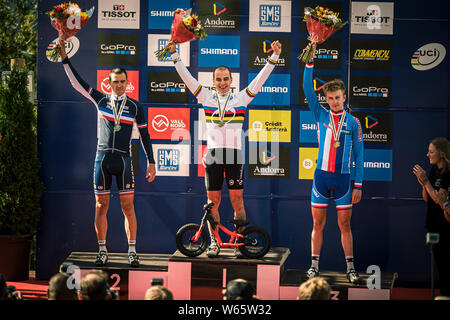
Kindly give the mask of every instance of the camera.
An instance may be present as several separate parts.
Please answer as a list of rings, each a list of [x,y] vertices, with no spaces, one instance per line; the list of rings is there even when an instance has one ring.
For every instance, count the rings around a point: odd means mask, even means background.
[[[22,300],[22,298],[20,292],[18,292],[14,286],[7,286],[6,288],[6,292],[7,300]]]
[[[435,244],[439,243],[439,233],[427,233],[426,236],[426,244],[431,245],[431,244]]]
[[[163,284],[163,279],[161,278],[153,278],[151,282],[151,286],[155,286],[159,285],[162,286]]]

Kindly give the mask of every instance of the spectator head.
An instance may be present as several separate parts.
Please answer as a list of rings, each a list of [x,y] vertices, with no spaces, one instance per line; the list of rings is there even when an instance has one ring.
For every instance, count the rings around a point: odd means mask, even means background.
[[[227,286],[225,290],[223,290],[224,298],[226,300],[253,300],[257,298],[254,295],[255,291],[251,283],[243,279],[239,278],[228,282]]]
[[[91,271],[82,277],[80,284],[80,289],[79,296],[80,300],[110,300],[115,298],[114,295],[109,288],[107,281],[107,274],[102,271]]]
[[[301,284],[299,288],[298,300],[329,300],[330,298],[331,289],[329,285],[325,279],[320,277],[314,277]]]
[[[77,290],[74,288],[69,290],[68,283],[70,276],[66,273],[57,273],[50,278],[48,292],[48,300],[77,300]]]
[[[3,274],[0,273],[0,300],[6,300],[7,298],[7,287],[6,280]]]
[[[145,295],[145,300],[173,300],[173,295],[171,291],[165,287],[160,285],[150,287],[146,292]]]

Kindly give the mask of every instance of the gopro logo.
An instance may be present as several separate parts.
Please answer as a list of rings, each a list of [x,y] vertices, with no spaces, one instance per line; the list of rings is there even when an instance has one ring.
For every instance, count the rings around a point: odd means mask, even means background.
[[[281,5],[269,5],[263,4],[265,5],[260,5],[259,10],[260,19],[259,24],[260,27],[281,27]]]

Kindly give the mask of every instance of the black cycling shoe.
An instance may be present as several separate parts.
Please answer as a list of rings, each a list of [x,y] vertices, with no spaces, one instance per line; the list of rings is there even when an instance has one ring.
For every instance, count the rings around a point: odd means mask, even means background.
[[[140,264],[138,255],[134,252],[131,252],[128,254],[129,264],[132,267],[139,267],[139,263]]]
[[[356,269],[350,269],[347,273],[347,277],[348,281],[352,284],[356,284],[359,283],[360,278],[359,274],[354,270]]]
[[[320,275],[319,271],[315,268],[313,267],[309,267],[311,268],[307,270],[306,274],[305,274],[308,279],[315,278],[313,277],[318,277]]]
[[[107,252],[102,250],[101,252],[100,250],[96,258],[95,263],[96,266],[100,267],[105,266],[108,260]]]

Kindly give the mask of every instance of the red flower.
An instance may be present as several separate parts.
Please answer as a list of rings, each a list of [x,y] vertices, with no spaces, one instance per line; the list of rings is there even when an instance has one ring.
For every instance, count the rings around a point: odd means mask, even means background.
[[[62,7],[60,6],[59,6],[55,8],[55,11],[59,12],[62,11]]]
[[[195,27],[197,26],[197,22],[196,19],[193,18],[191,22],[191,24],[194,28]]]

